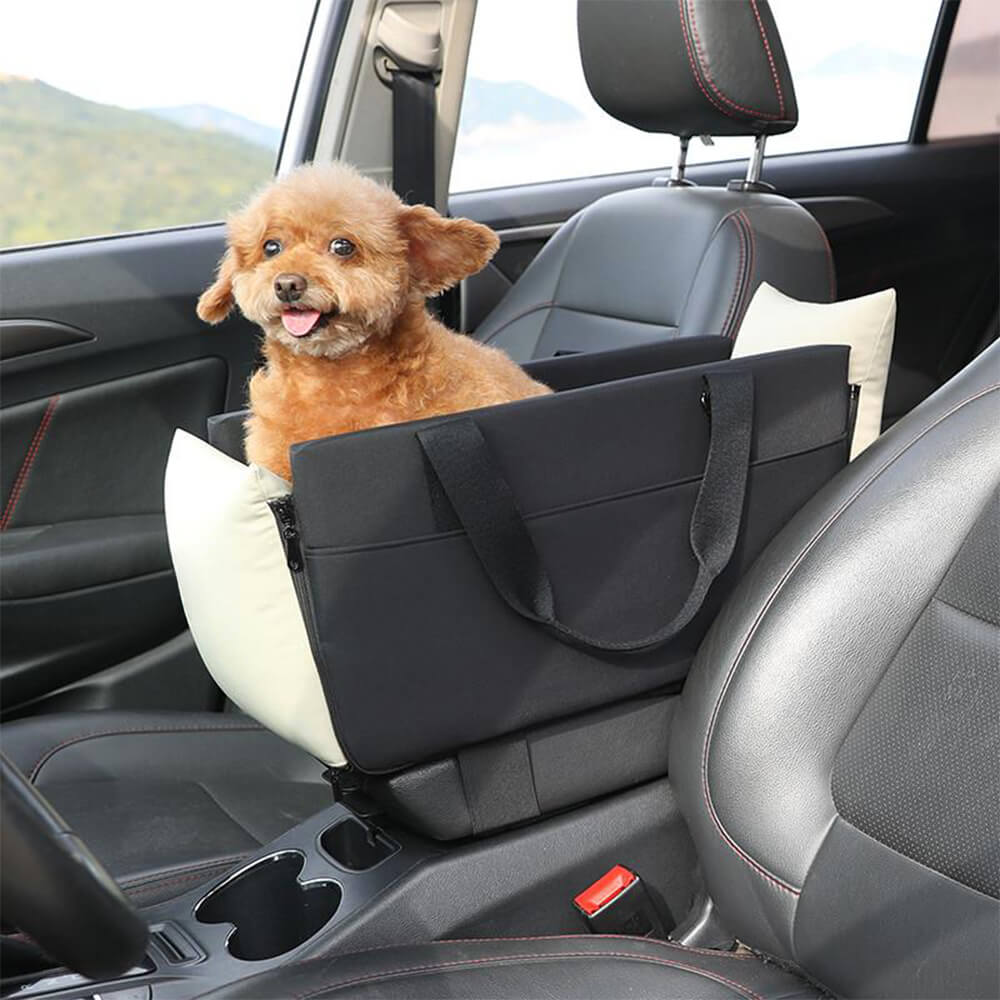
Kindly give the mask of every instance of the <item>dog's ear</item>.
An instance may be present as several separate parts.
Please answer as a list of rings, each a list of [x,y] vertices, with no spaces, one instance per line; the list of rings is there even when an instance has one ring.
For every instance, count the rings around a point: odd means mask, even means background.
[[[434,295],[454,286],[464,278],[481,270],[496,252],[499,247],[499,238],[488,227],[464,218],[450,219],[444,218],[427,205],[404,206],[401,211],[400,226],[409,246],[409,262],[412,287],[426,296]]]
[[[215,325],[225,319],[234,306],[232,281],[237,269],[234,252],[230,246],[220,260],[215,282],[202,293],[197,304],[197,314],[204,322]]]

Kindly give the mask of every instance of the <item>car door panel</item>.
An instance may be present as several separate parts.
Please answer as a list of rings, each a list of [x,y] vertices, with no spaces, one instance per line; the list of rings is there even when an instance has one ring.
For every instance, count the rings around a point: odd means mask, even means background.
[[[2,555],[0,671],[5,716],[48,710],[107,707],[208,708],[218,703],[218,695],[189,638],[171,568],[163,518],[162,477],[171,438],[177,426],[204,437],[207,417],[240,403],[257,354],[256,330],[236,315],[214,330],[205,327],[193,312],[199,290],[209,283],[223,248],[223,227],[216,225],[10,251],[3,255],[2,348],[15,347],[0,363],[3,408],[0,412],[0,545]]]
[[[0,591],[3,627],[0,673],[6,710],[18,706],[161,643],[185,630],[184,619],[171,568],[162,509],[162,476],[171,439],[176,426],[203,435],[207,418],[224,404],[228,371],[224,360],[212,356],[125,377],[5,408],[0,414],[0,434],[5,505],[0,516],[0,546],[4,567]]]
[[[0,324],[0,355],[4,358],[12,358],[93,340],[93,336],[62,323],[54,323],[36,320],[2,320]]]
[[[13,357],[4,356],[0,374],[4,406],[198,357],[218,356],[228,363],[227,398],[238,399],[256,355],[255,329],[236,314],[217,328],[209,329],[195,316],[194,307],[199,291],[209,284],[225,244],[222,224],[7,251],[0,255],[3,285],[0,319],[9,322],[39,321],[65,324],[92,339]]]

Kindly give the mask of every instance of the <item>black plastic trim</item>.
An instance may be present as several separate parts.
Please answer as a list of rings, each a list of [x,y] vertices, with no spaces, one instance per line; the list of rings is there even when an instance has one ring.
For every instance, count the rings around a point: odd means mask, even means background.
[[[942,73],[959,7],[960,0],[943,0],[939,12],[932,41],[926,61],[909,134],[909,143],[922,144],[927,141],[927,130],[936,99]]]
[[[321,48],[318,61],[321,70],[311,83],[308,92],[300,93],[302,81],[302,71],[310,47],[319,9],[319,2],[315,7],[297,77],[290,108],[288,121],[291,121],[291,111],[299,102],[303,102],[309,110],[305,126],[297,138],[297,148],[290,150],[294,163],[309,162],[314,156],[336,61],[352,4],[352,0],[338,0],[337,6],[328,21],[326,33],[321,42]],[[287,122],[278,153],[277,163],[282,163],[285,157],[288,127]]]
[[[92,334],[64,323],[28,318],[23,319],[0,319],[0,361],[7,359],[54,349],[89,342],[95,338]]]

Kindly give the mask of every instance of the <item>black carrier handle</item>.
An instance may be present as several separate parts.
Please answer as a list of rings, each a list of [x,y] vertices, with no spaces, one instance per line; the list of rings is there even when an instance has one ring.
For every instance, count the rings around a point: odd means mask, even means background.
[[[683,606],[671,620],[655,632],[639,639],[620,641],[586,635],[557,619],[552,585],[511,491],[475,421],[467,417],[447,421],[416,432],[419,442],[483,568],[500,597],[517,615],[546,627],[559,641],[581,648],[611,653],[636,653],[652,651],[666,644],[690,622],[702,605],[712,583],[730,561],[740,532],[749,467],[754,407],[753,375],[748,371],[708,373],[704,377],[707,388],[706,408],[710,421],[710,440],[703,477],[693,511],[689,534],[691,548],[700,569]]]

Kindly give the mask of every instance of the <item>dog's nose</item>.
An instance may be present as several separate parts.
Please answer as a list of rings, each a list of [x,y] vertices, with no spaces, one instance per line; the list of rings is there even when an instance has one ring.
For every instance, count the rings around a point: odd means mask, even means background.
[[[300,299],[307,287],[307,281],[304,276],[292,273],[282,273],[275,278],[274,289],[278,299],[284,302],[294,302]]]

